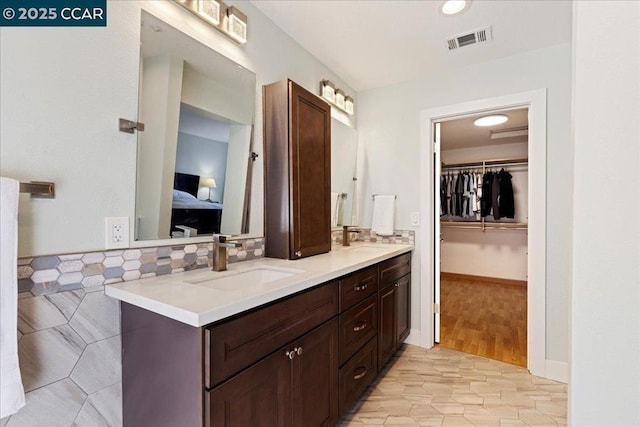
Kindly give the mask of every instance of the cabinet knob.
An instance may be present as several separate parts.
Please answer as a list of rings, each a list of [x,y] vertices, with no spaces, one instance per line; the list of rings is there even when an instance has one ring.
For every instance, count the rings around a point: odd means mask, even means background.
[[[296,354],[296,350],[295,349],[292,351],[287,351],[285,354],[285,356],[289,358],[291,360],[293,360]]]
[[[399,283],[397,281],[394,285],[395,287],[399,287]]]
[[[366,328],[367,324],[366,320],[364,320],[359,322],[353,327],[353,331],[356,332],[360,331]]]
[[[367,368],[362,366],[357,369],[359,371],[361,371],[355,374],[354,374],[353,378],[354,380],[358,380],[364,377],[367,373]]]
[[[294,348],[294,352],[295,351],[297,355],[302,355],[303,351],[303,348],[301,347],[296,347],[298,348]]]
[[[295,254],[297,257],[301,257],[302,256],[302,252],[300,251],[296,251]]]
[[[368,284],[364,283],[365,284],[360,283],[354,287],[354,291],[356,291],[357,292],[366,290],[368,288]]]

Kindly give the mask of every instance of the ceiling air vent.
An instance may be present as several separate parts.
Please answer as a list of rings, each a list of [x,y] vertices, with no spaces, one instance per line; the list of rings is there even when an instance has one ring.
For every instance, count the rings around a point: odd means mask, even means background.
[[[491,28],[490,26],[472,32],[455,36],[445,41],[445,43],[448,50],[452,50],[466,46],[489,41],[492,39],[491,32]]]

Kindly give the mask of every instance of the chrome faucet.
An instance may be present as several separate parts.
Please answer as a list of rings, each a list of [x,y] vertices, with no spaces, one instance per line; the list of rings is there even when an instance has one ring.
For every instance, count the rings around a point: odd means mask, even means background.
[[[354,232],[356,233],[360,233],[361,232],[357,228],[353,228],[353,226],[344,225],[343,227],[342,244],[344,246],[350,246],[351,239],[350,238],[350,234]]]
[[[223,271],[227,270],[227,248],[233,248],[240,247],[243,245],[238,242],[227,241],[227,236],[214,234],[213,237],[213,250],[212,271]]]

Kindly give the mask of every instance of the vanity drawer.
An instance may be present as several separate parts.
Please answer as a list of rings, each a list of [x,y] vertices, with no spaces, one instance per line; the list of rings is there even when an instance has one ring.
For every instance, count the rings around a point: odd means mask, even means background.
[[[338,314],[338,282],[332,282],[248,313],[226,322],[205,329],[205,387],[210,388],[252,364],[280,347],[304,334],[334,316]]]
[[[339,371],[339,412],[341,416],[352,407],[355,402],[359,399],[368,386],[375,378],[377,374],[377,341],[374,337],[344,365]]]
[[[382,288],[405,275],[411,271],[411,254],[410,252],[385,261],[380,263],[380,278],[381,288]]]
[[[361,303],[355,306],[346,312],[340,315],[339,338],[339,363],[342,364],[352,356],[356,351],[377,334],[377,296],[373,295]]]
[[[377,292],[378,288],[378,275],[377,266],[373,266],[359,271],[348,276],[340,280],[340,311],[343,312],[367,297]]]

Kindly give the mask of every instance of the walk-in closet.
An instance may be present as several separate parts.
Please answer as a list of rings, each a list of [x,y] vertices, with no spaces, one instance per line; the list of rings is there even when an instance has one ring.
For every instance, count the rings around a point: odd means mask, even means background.
[[[439,191],[437,195],[440,215],[439,261],[439,283],[436,290],[439,307],[439,342],[441,346],[527,367],[527,320],[528,158],[528,108],[487,113],[441,122],[440,127],[440,166],[436,180]],[[483,125],[488,116],[496,116],[493,124]]]

